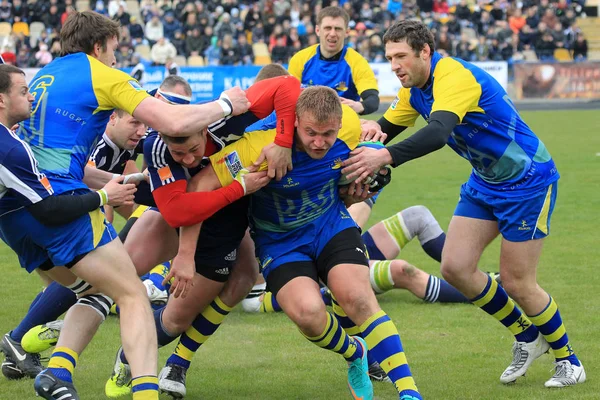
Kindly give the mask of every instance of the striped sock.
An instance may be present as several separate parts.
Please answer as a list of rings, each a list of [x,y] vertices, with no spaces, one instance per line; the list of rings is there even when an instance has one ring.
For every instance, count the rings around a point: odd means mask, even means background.
[[[580,367],[580,363],[569,342],[566,330],[559,312],[557,304],[551,296],[549,302],[542,312],[535,316],[528,316],[542,334],[550,345],[557,361],[567,360]]]
[[[262,303],[260,307],[260,311],[266,313],[279,312],[283,311],[281,307],[278,303],[275,297],[272,292],[271,292],[266,291],[264,295]]]
[[[331,313],[327,312],[327,322],[323,333],[315,337],[311,337],[304,335],[307,339],[322,348],[330,350],[340,354],[349,362],[351,362],[363,356],[362,346],[357,345],[357,341],[346,333],[337,320]]]
[[[390,290],[394,288],[394,283],[391,271],[391,265],[392,261],[375,261],[371,263],[370,268],[370,280],[372,288],[376,293],[380,294]]]
[[[384,225],[391,238],[395,241],[400,251],[412,238],[409,231],[406,226],[401,212],[396,214],[382,221],[381,221]]]
[[[158,377],[151,375],[145,375],[133,378],[131,382],[132,388],[133,400],[158,400]]]
[[[72,374],[77,363],[78,359],[78,354],[74,351],[66,347],[56,347],[53,352],[48,364],[48,369],[58,378],[67,382],[72,382]]]
[[[400,394],[400,397],[407,395],[413,396],[415,400],[422,398],[418,391],[406,359],[399,334],[395,325],[383,310],[380,310],[365,321],[360,327],[362,335],[368,346],[368,351],[384,370],[395,386]]]
[[[350,319],[342,308],[332,295],[331,299],[332,301],[332,306],[335,316],[342,327],[347,334],[351,336],[359,336],[364,338],[360,329],[354,322]],[[367,351],[368,364],[371,365],[376,361],[373,357],[372,353]]]
[[[221,324],[232,308],[228,306],[217,296],[214,301],[208,306],[204,310],[192,323],[192,325],[186,332],[182,334],[180,340],[172,354],[167,361],[167,364],[174,364],[179,365],[187,369],[190,365],[192,359],[196,351],[211,337]]]
[[[488,281],[483,291],[477,296],[471,300],[471,302],[496,319],[508,328],[518,342],[533,342],[538,336],[538,329],[516,306],[512,299],[509,298],[506,292],[495,280],[488,276]]]
[[[469,300],[455,288],[446,281],[430,274],[427,285],[424,300],[432,303],[436,302],[443,303],[469,303]]]

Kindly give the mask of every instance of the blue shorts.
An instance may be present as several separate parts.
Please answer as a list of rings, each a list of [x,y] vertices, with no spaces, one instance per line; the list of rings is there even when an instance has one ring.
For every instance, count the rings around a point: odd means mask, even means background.
[[[256,253],[265,280],[272,270],[284,264],[302,261],[316,261],[325,246],[329,243],[332,238],[342,231],[351,228],[357,228],[356,224],[344,207],[344,211],[334,207],[329,212],[306,225],[288,232],[270,232],[266,231],[252,232],[252,236],[255,243]]]
[[[112,226],[105,218],[103,211],[98,209],[67,224],[53,227],[44,225],[33,217],[26,209],[23,208],[7,214],[0,218],[0,236],[18,256],[21,267],[25,268],[29,273],[50,261],[55,266],[66,266],[78,257],[83,256],[96,248],[108,243],[117,238],[117,234]]]
[[[514,242],[520,242],[544,238],[550,234],[550,221],[557,195],[557,182],[554,183],[540,191],[531,195],[522,197],[499,197],[482,193],[474,189],[468,183],[462,184],[459,202],[453,215],[479,219],[498,221],[498,228],[504,239]]]

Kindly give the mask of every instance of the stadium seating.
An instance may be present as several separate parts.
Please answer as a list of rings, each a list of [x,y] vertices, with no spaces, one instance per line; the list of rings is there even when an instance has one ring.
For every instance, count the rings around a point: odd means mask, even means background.
[[[30,35],[30,29],[29,25],[25,22],[15,22],[12,26],[12,30],[15,34],[19,33],[23,33],[26,37]]]
[[[257,65],[261,66],[270,64],[272,62],[271,58],[269,54],[265,54],[267,55],[256,55],[255,58],[254,64]]]
[[[187,60],[185,56],[178,55],[172,60],[179,66],[187,66]]]
[[[562,48],[559,48],[554,51],[554,57],[557,61],[562,62],[568,62],[573,60],[570,51],[566,49]]]
[[[8,22],[0,22],[0,36],[9,36],[12,31],[12,25]]]
[[[187,65],[190,66],[203,66],[205,65],[204,58],[201,56],[191,56],[187,58]]]
[[[90,9],[90,1],[86,0],[77,0],[75,6],[76,10],[80,12],[85,11]]]
[[[150,58],[150,52],[151,50],[149,46],[148,45],[140,44],[135,47],[135,52],[139,54],[142,57],[148,59]]]

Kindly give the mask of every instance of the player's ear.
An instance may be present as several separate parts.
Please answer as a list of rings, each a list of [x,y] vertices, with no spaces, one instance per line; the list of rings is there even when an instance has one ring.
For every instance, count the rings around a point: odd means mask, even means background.
[[[424,46],[421,52],[421,57],[424,59],[422,60],[427,60],[430,56],[432,52],[430,47],[428,44],[424,44]]]
[[[295,121],[295,127],[297,128],[299,124],[299,120],[298,116],[296,116]]]

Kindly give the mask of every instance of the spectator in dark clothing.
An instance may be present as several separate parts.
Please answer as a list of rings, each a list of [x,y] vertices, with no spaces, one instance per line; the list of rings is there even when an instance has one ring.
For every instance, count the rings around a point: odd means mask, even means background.
[[[112,19],[119,22],[122,26],[128,26],[130,23],[130,18],[131,18],[130,14],[126,12],[123,6],[119,6],[119,7],[116,14],[114,15]]]
[[[193,28],[191,35],[188,35],[185,40],[185,54],[187,58],[191,55],[203,55],[204,51],[210,42],[210,38],[212,35],[212,28],[207,26],[206,30],[211,34],[209,36],[205,35],[200,37],[200,32],[199,28]]]
[[[12,13],[12,8],[8,1],[9,0],[3,0],[0,4],[0,21],[3,22],[7,22],[12,23],[13,16]]]
[[[19,16],[23,22],[29,22],[29,8],[27,4],[23,4],[23,0],[13,0],[11,9],[11,13],[13,17]]]
[[[461,0],[459,4],[456,7],[455,14],[458,20],[466,20],[466,21],[470,20],[471,16],[471,11],[468,5],[466,0]]]
[[[524,49],[528,50],[533,48],[538,38],[537,34],[529,25],[525,25],[519,33],[519,40],[522,44]]]
[[[537,28],[540,21],[540,19],[537,12],[537,6],[533,6],[527,9],[527,11],[526,24],[530,26],[531,28],[535,29]]]
[[[252,47],[248,42],[245,33],[241,33],[243,34],[238,35],[237,47],[239,54],[240,61],[244,65],[252,65],[254,62],[254,55]]]
[[[588,54],[588,44],[583,34],[579,34],[576,40],[573,45],[573,59],[576,61],[586,61]]]
[[[442,50],[444,51],[449,55],[455,54],[453,52],[453,45],[452,40],[447,36],[449,35],[445,32],[440,32],[439,37],[435,45],[435,46],[436,51],[440,51]]]
[[[181,23],[174,18],[174,14],[170,12],[170,13],[165,14],[164,21],[163,20],[164,37],[170,40],[174,38],[176,30],[182,30]]]
[[[137,17],[133,16],[130,19],[129,30],[130,36],[132,40],[132,43],[134,46],[142,43],[144,38],[144,30],[141,24],[138,22]]]
[[[58,13],[58,9],[56,5],[52,5],[49,10],[47,14],[42,15],[42,21],[47,28],[60,30],[61,24],[61,17]]]
[[[462,29],[460,24],[454,15],[455,14],[449,14],[448,16],[448,20],[446,24],[448,28],[448,32],[452,37],[456,38],[460,37],[461,32],[461,28]]]
[[[220,61],[221,65],[235,65],[239,60],[238,54],[233,43],[232,35],[227,34],[222,38]]]
[[[172,40],[171,38],[171,42],[176,49],[178,55],[182,55],[186,54],[186,47],[185,40],[181,31],[182,30],[176,30],[174,34],[174,36]]]
[[[539,60],[546,61],[554,61],[554,52],[557,47],[552,36],[551,32],[547,31],[541,37],[536,44],[536,53]]]
[[[286,34],[279,34],[276,40],[276,45],[272,48],[271,58],[273,63],[286,64],[288,63],[291,56],[290,48],[285,44],[286,38]]]
[[[488,32],[489,28],[494,26],[495,22],[490,13],[486,11],[482,11],[480,19],[475,22],[477,29],[478,34],[480,35],[484,35]]]
[[[455,51],[455,57],[459,58],[466,61],[474,61],[475,54],[474,51],[474,47],[469,41],[468,35],[463,34],[459,42],[457,43]]]

